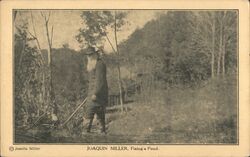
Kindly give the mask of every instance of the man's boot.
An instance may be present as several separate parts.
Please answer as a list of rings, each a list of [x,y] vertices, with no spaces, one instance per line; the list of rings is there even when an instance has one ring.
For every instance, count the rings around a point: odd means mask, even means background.
[[[102,119],[100,120],[101,126],[101,132],[102,134],[106,134],[105,120],[106,119]]]
[[[90,133],[92,125],[93,119],[94,118],[88,120],[87,129],[87,133]]]
[[[89,134],[91,129],[92,124],[92,120],[90,119],[84,119],[84,123],[83,124],[84,128],[82,129],[84,129],[82,133],[82,136],[85,136]]]

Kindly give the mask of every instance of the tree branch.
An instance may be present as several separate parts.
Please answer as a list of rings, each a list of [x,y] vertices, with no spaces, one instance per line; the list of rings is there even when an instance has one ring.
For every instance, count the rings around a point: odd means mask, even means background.
[[[40,44],[38,40],[35,28],[34,24],[33,15],[31,11],[31,18],[33,30],[34,31],[34,35],[33,35],[35,38],[37,42],[38,48],[41,50]],[[29,33],[31,34],[30,31]]]
[[[45,17],[42,11],[40,13],[42,17]]]
[[[34,33],[34,36],[33,34],[29,32],[29,34],[35,38],[37,44],[40,54],[42,61],[43,65],[45,62],[45,61],[42,54],[40,44],[38,39],[37,36],[35,28],[33,15],[31,11],[31,20]]]
[[[50,18],[51,12],[50,10],[49,13],[47,21],[48,22]]]
[[[14,22],[16,18],[18,12],[16,11],[14,11]]]
[[[107,34],[105,32],[105,37],[106,37],[109,43],[112,48],[112,49],[114,52],[115,53],[116,53],[116,49],[115,51],[114,47],[111,42]]]

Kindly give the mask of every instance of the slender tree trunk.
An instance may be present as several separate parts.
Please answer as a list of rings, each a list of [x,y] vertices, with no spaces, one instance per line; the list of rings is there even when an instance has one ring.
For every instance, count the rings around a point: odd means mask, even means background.
[[[221,57],[222,53],[223,49],[222,51],[223,47],[223,24],[221,20],[220,24],[220,28],[219,41],[219,49],[218,53],[217,66],[217,75],[220,75],[221,71],[220,73],[221,67]]]
[[[35,38],[36,41],[40,56],[41,56],[42,62],[44,66],[45,64],[45,63],[42,53],[39,40],[38,39],[35,27],[34,20],[32,12],[31,13],[31,18],[32,26],[34,34],[33,36],[30,32],[30,34]]]
[[[18,66],[20,69],[21,67],[22,62],[24,51],[25,53],[25,48],[27,41],[25,38],[23,41],[22,48],[19,61]]]
[[[43,105],[44,107],[47,103],[46,104],[47,100],[46,95],[46,90],[45,77],[45,69],[44,69],[43,68],[42,77],[42,93],[43,101]],[[45,68],[45,65],[44,67]]]
[[[51,44],[49,34],[48,26],[48,22],[47,20],[45,24],[46,32],[47,39],[48,45],[48,64],[50,68],[51,62],[51,49],[52,51]]]
[[[46,37],[47,37],[48,47],[48,52],[47,57],[48,63],[47,65],[48,69],[47,67],[48,71],[48,90],[47,88],[48,92],[47,94],[48,98],[48,104],[52,105],[51,104],[51,99],[52,101],[51,96],[52,89],[51,86],[52,82],[51,75],[51,48],[49,35],[48,26],[48,21],[45,21]]]
[[[118,76],[119,90],[120,100],[121,108],[122,113],[123,111],[123,104],[122,91],[123,93],[122,88],[121,77],[120,66],[118,62],[118,69],[117,67],[118,72]]]
[[[226,14],[227,14],[225,10],[223,13],[223,20],[222,18],[223,24],[223,35],[222,33],[223,37],[223,41],[222,54],[222,74],[224,78],[225,72],[225,61],[226,47],[226,38],[227,40],[226,27],[228,26],[225,26],[226,18]]]
[[[56,114],[57,114],[57,107],[55,101],[55,97],[53,85],[52,64],[52,42],[53,34],[51,34],[51,36],[50,38],[48,26],[49,18],[48,16],[48,19],[45,19],[45,23],[46,33],[48,45],[48,68],[49,72],[48,76],[49,82],[49,103],[51,106],[53,110],[53,113]],[[53,32],[53,26],[52,29],[51,33],[54,33]]]
[[[225,73],[225,61],[226,47],[226,35],[224,31],[223,39],[223,43],[222,56],[222,74],[224,77]]]
[[[215,52],[215,16],[213,13],[212,31],[212,46],[211,61],[211,77],[214,78],[214,66]]]
[[[120,98],[121,110],[123,113],[123,107],[122,92],[122,85],[121,78],[120,65],[118,61],[118,67],[117,65],[118,71],[118,80],[119,90]],[[117,35],[117,31],[116,16],[116,10],[115,13],[115,23],[114,27],[115,31],[114,29],[115,33],[115,40],[117,52],[118,58],[120,54],[119,51],[118,46]]]
[[[41,58],[42,64],[43,65],[41,71],[42,69],[42,90],[41,88],[42,92],[42,99],[41,103],[44,108],[47,103],[46,85],[46,78],[45,80],[46,73],[46,63],[43,56],[41,49],[39,40],[38,39],[35,27],[34,20],[32,12],[31,13],[31,18],[32,26],[34,34],[35,35],[31,35],[35,38],[39,53]],[[40,115],[40,111],[39,110],[38,116]]]

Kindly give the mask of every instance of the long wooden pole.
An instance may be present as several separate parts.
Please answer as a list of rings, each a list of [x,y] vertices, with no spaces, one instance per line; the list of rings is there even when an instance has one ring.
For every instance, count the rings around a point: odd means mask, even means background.
[[[85,99],[74,111],[62,125],[63,126],[69,122],[69,121],[75,114],[82,106],[83,105],[84,105],[87,100],[87,98],[85,98]]]

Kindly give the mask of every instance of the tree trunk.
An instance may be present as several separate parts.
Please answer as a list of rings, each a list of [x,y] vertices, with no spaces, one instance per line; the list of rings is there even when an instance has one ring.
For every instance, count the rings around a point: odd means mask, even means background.
[[[120,66],[118,62],[118,81],[119,85],[118,83],[119,87],[119,94],[120,98],[121,110],[123,113],[123,104],[122,91],[123,93],[122,88],[121,77],[120,70]]]
[[[221,20],[220,24],[220,28],[219,41],[219,49],[218,53],[217,66],[217,76],[220,75],[221,71],[220,73],[221,67],[221,63],[220,65],[221,61],[221,58],[223,57],[221,57],[223,49],[223,24]]]
[[[48,79],[48,90],[47,88],[48,92],[47,95],[49,99],[48,100],[48,104],[52,105],[51,104],[51,93],[52,89],[51,86],[52,82],[51,75],[51,50],[50,41],[48,27],[48,21],[45,22],[46,33],[48,45],[48,55],[47,53],[48,63],[47,65],[48,69],[47,67],[48,71],[48,77],[47,75]]]
[[[214,78],[214,66],[215,52],[215,16],[213,13],[212,31],[212,46],[211,61],[211,77]]]
[[[225,62],[226,48],[227,36],[226,31],[226,27],[228,26],[225,25],[226,21],[226,17],[227,11],[224,11],[223,20],[223,26],[224,24],[223,31],[223,49],[222,64],[222,73],[224,78],[225,72]]]
[[[221,60],[222,64],[222,76],[226,75],[225,74],[225,38],[223,35],[223,41],[222,54]]]
[[[52,112],[55,114],[57,114],[57,107],[55,101],[55,97],[53,85],[52,68],[52,39],[53,35],[51,34],[51,38],[50,38],[48,26],[49,18],[47,19],[45,19],[46,34],[47,38],[48,46],[48,68],[49,72],[48,77],[49,86],[48,91],[49,99],[49,103],[51,106],[53,110]],[[52,31],[51,33],[53,33],[53,28],[52,26]]]
[[[43,69],[42,76],[42,95],[43,101],[43,105],[44,107],[47,101],[46,96],[46,90],[45,77],[45,69]],[[44,68],[45,68],[45,67],[44,66]]]
[[[48,64],[50,68],[51,62],[51,48],[52,50],[51,45],[49,34],[48,25],[48,21],[46,21],[45,25],[46,29],[46,33],[48,45]]]
[[[223,37],[223,41],[222,54],[222,74],[224,77],[225,73],[225,61],[226,47],[226,36],[225,31]]]
[[[119,92],[120,98],[121,110],[123,113],[123,107],[122,92],[122,85],[121,80],[120,65],[118,61],[118,78]],[[120,55],[118,47],[117,34],[117,28],[116,24],[117,26],[116,21],[116,10],[115,13],[115,23],[114,27],[115,31],[114,29],[115,33],[114,31],[115,35],[115,40],[117,53],[118,57]]]
[[[42,102],[41,103],[44,108],[47,103],[47,99],[46,95],[47,97],[46,88],[46,82],[45,78],[46,74],[46,68],[47,66],[44,59],[41,49],[39,41],[37,35],[35,27],[34,20],[32,12],[31,13],[31,21],[34,34],[35,35],[31,35],[35,38],[39,53],[41,58],[42,64],[43,65],[41,69],[42,73],[42,100],[41,100]],[[40,112],[39,110],[39,114],[40,116]]]
[[[23,60],[23,55],[25,52],[26,43],[27,43],[26,39],[23,40],[22,48],[19,61],[18,66],[20,68],[21,68],[22,58]]]

